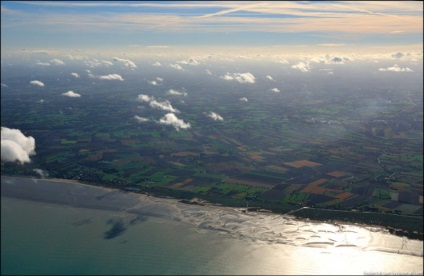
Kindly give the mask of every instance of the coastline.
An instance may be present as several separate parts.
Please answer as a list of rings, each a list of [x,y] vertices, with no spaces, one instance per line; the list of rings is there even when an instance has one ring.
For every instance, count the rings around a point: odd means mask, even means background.
[[[145,192],[136,192],[118,188],[109,187],[92,183],[85,183],[75,180],[52,178],[36,178],[28,176],[17,176],[1,175],[2,183],[1,196],[19,198],[23,199],[69,205],[79,207],[103,209],[120,211],[129,210],[140,204],[139,201],[154,203],[166,203],[170,205],[183,204],[193,208],[198,205],[224,210],[236,210],[243,213],[262,215],[272,214],[273,215],[283,215],[299,221],[310,221],[321,223],[352,225],[368,228],[375,228],[384,229],[390,233],[399,236],[404,236],[411,239],[423,240],[423,234],[419,231],[386,225],[384,221],[379,223],[366,223],[362,217],[358,219],[358,215],[377,218],[388,214],[365,213],[318,209],[306,207],[297,209],[287,213],[274,212],[256,207],[237,207],[218,205],[215,203],[197,199],[188,200],[171,197],[156,196]],[[42,189],[35,193],[28,193],[27,189],[23,189],[18,187],[4,186],[2,182],[9,182],[13,179],[19,179],[29,181],[35,183],[44,181],[52,184],[57,183],[73,185],[56,191],[56,196],[52,193],[49,197]],[[126,197],[113,200],[102,201],[101,199],[108,196],[109,194],[120,195]],[[78,195],[71,191],[72,187],[85,187],[84,192]],[[408,218],[406,219],[418,221],[421,218]],[[164,215],[153,212],[152,215]],[[107,192],[105,195],[98,195],[102,193]],[[416,229],[423,229],[418,226]],[[126,201],[126,205],[121,203]],[[356,218],[351,216],[356,214]]]

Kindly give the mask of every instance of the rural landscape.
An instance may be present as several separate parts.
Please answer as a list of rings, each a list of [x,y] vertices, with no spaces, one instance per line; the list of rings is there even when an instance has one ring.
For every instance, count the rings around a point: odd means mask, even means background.
[[[1,155],[1,275],[423,275],[424,203],[424,170],[423,1],[149,1],[1,1],[1,81],[0,85]]]
[[[284,213],[304,207],[402,215],[421,218],[423,213],[423,156],[422,151],[423,127],[422,84],[417,86],[413,76],[397,75],[384,83],[376,75],[374,81],[359,73],[346,82],[331,82],[332,75],[323,72],[311,73],[301,81],[303,72],[271,73],[285,87],[281,93],[269,92],[267,76],[253,84],[231,83],[206,73],[162,71],[161,77],[155,77],[159,71],[151,69],[140,82],[136,71],[128,71],[124,82],[102,81],[94,83],[90,76],[69,80],[71,72],[81,68],[70,68],[52,76],[50,69],[28,68],[25,75],[35,75],[47,82],[61,82],[61,88],[36,87],[6,71],[2,79],[9,87],[2,87],[1,118],[3,126],[22,130],[24,134],[34,137],[37,145],[32,161],[22,166],[12,163],[2,163],[2,174],[72,179],[92,184],[163,196],[169,196],[188,200],[196,198],[228,206],[256,207]],[[169,104],[184,121],[185,125],[176,126],[161,124],[155,118],[163,117],[163,110],[152,105],[152,101]],[[60,92],[70,89],[77,91],[84,96],[72,98],[60,96]],[[160,85],[152,85],[151,79],[156,79]],[[253,62],[249,70],[260,67]],[[275,64],[270,63],[269,68],[275,72]],[[364,85],[352,88],[353,82]]]

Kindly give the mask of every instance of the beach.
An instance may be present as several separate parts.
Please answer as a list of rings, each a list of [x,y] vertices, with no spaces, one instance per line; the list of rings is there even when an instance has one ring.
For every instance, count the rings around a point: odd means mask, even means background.
[[[269,213],[245,212],[244,208],[233,208],[209,205],[202,206],[181,203],[175,199],[155,197],[68,181],[7,177],[2,176],[2,234],[2,252],[6,252],[4,261],[8,263],[20,254],[7,254],[13,247],[11,241],[18,234],[22,240],[28,233],[17,233],[15,228],[21,229],[32,220],[31,227],[35,230],[40,227],[40,236],[30,238],[21,247],[31,246],[31,241],[48,240],[50,231],[68,233],[57,237],[56,244],[73,244],[66,237],[86,241],[73,249],[74,258],[85,254],[102,257],[111,245],[124,247],[117,251],[122,257],[114,261],[127,266],[109,270],[110,274],[140,274],[131,269],[136,259],[151,260],[142,274],[171,274],[175,273],[190,274],[359,274],[367,272],[395,272],[422,273],[423,245],[422,241],[408,239],[392,235],[382,228],[348,224],[339,224],[301,220],[288,216]],[[179,267],[180,262],[168,262],[172,258],[178,258],[181,254],[186,255],[184,263],[190,261],[190,265]],[[61,245],[45,253],[61,255]],[[300,264],[301,256],[308,256],[308,268]],[[155,243],[162,246],[159,253],[150,252]],[[324,265],[335,265],[334,258],[339,258],[339,266],[330,268]],[[213,260],[222,261],[221,268]],[[176,247],[167,249],[167,244],[172,244]],[[161,254],[165,254],[163,259],[155,259]],[[50,220],[56,218],[57,225]],[[67,267],[72,265],[63,260]],[[18,208],[23,208],[19,214]]]

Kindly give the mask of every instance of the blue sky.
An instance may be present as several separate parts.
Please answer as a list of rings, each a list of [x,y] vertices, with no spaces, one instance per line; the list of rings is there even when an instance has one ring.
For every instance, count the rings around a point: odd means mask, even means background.
[[[414,45],[422,47],[423,33],[423,1],[391,1],[365,2],[351,1],[343,2],[311,1],[307,2],[285,1],[259,2],[245,1],[197,1],[193,2],[183,1],[146,1],[130,2],[120,1],[98,2],[85,1],[81,2],[43,1],[28,2],[20,1],[1,1],[1,45],[3,49],[32,48],[56,48],[60,49],[79,48],[123,48],[133,45],[150,46],[155,45],[200,47],[209,46],[234,46],[241,47],[299,45],[315,46],[320,44],[331,45],[335,47],[348,45],[358,47],[379,46]]]

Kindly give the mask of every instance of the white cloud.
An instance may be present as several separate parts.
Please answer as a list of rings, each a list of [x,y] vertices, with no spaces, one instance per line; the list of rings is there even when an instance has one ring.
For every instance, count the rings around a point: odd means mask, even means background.
[[[275,61],[282,64],[289,64],[289,61],[285,59],[279,59]]]
[[[80,77],[78,73],[71,73],[72,76],[76,78],[79,78]]]
[[[413,70],[407,67],[405,68],[403,68],[399,67],[396,63],[394,66],[386,68],[379,68],[378,71],[383,71],[400,72],[413,72]]]
[[[212,75],[212,73],[209,69],[205,69],[205,70],[208,75]]]
[[[273,81],[275,80],[270,76],[268,75],[267,74],[266,79]]]
[[[30,162],[29,156],[35,154],[35,139],[30,136],[26,137],[19,129],[10,129],[6,127],[1,127],[1,160],[5,162],[14,162],[16,161],[22,164],[26,162]]]
[[[72,97],[81,97],[81,95],[72,91],[69,91],[65,93],[62,93],[63,96]]]
[[[310,62],[312,62],[324,64],[344,64],[344,63],[352,60],[352,58],[335,56],[331,56],[327,54],[328,55],[322,56],[317,56],[309,59]]]
[[[149,81],[147,82],[151,85],[155,85],[154,86],[161,84],[158,82],[163,82],[164,79],[159,77],[158,76],[155,80]]]
[[[44,87],[44,83],[43,82],[36,80],[32,80],[34,81],[30,81],[30,84],[36,85],[37,86]]]
[[[243,97],[239,99],[241,102],[248,102],[248,99],[245,97]]]
[[[214,112],[210,112],[206,115],[216,121],[223,121],[224,119],[218,114]]]
[[[150,101],[154,100],[154,98],[147,95],[141,94],[138,95],[138,100],[146,102],[150,102]]]
[[[335,72],[331,71],[327,73],[330,75],[333,75],[334,73]]]
[[[104,60],[102,60],[101,63],[107,66],[111,66],[114,64],[112,62]]]
[[[3,83],[1,83],[1,87],[8,88],[8,85],[7,85]]]
[[[148,104],[151,106],[151,107],[161,109],[167,111],[168,111],[176,113],[180,113],[178,112],[180,111],[172,107],[171,103],[167,100],[163,102],[159,102],[154,99]]]
[[[116,57],[114,57],[113,60],[114,61],[122,62],[125,66],[131,69],[133,69],[137,68],[136,64],[133,61],[129,60]]]
[[[163,79],[158,77],[156,79],[151,81],[146,81],[151,85],[159,85],[161,81],[162,83],[163,81]]]
[[[183,70],[183,68],[178,64],[169,64],[169,67],[179,70]]]
[[[58,59],[54,59],[50,61],[52,63],[50,64],[57,65],[64,65],[66,64],[62,61]]]
[[[104,60],[93,59],[91,60],[86,60],[84,61],[85,65],[86,65],[92,68],[101,66],[103,65],[107,67],[112,66],[113,64],[112,62]]]
[[[310,67],[309,62],[305,63],[306,62],[300,62],[296,64],[291,66],[291,68],[299,70],[302,72],[309,72],[311,68]]]
[[[150,120],[147,118],[142,117],[135,115],[134,118],[135,119],[139,122],[141,123],[142,122],[146,122]]]
[[[141,94],[138,95],[138,100],[145,102],[149,102],[149,104],[152,108],[156,108],[176,113],[179,113],[180,111],[172,107],[171,103],[167,100],[162,102],[158,102],[154,97],[151,97],[147,95]]]
[[[233,73],[231,76],[230,72],[223,76],[221,76],[222,79],[227,80],[235,80],[241,83],[250,83],[252,84],[256,82],[255,78],[252,73],[246,72],[248,73]]]
[[[92,59],[94,60],[84,60],[85,65],[92,68],[97,67],[102,65],[102,62],[96,59]]]
[[[161,66],[161,63],[157,61],[158,62],[156,62],[151,65],[156,66]]]
[[[124,81],[124,79],[118,74],[111,74],[107,75],[99,76],[97,78],[104,80],[115,80]]]
[[[178,132],[180,128],[186,129],[191,127],[190,123],[186,123],[182,120],[177,118],[175,114],[171,113],[169,113],[165,115],[161,118],[158,123],[162,124],[169,125],[173,126]]]
[[[182,96],[186,96],[189,95],[185,92],[182,92],[172,89],[171,88],[168,92],[168,94],[173,95]]]
[[[272,88],[270,91],[275,93],[279,93],[281,91],[277,88]]]
[[[50,63],[41,62],[37,62],[36,65],[45,66],[50,66]]]
[[[255,78],[252,73],[246,72],[248,73],[236,73],[233,75],[235,79],[241,83],[255,83]]]
[[[47,171],[43,171],[42,169],[36,169],[38,168],[32,170],[43,178],[48,177],[49,175]]]
[[[196,60],[194,58],[190,58],[187,60],[178,61],[178,63],[182,64],[191,65],[199,65],[200,63]]]
[[[219,77],[225,80],[234,80],[234,76],[233,78],[228,72],[226,75]]]

